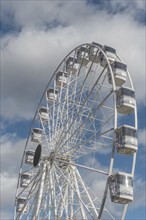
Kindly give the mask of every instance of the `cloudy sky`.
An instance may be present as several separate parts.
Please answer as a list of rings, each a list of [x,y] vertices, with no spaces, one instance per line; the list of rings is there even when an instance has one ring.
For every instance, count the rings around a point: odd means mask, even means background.
[[[146,57],[145,52],[145,34],[146,16],[145,18],[146,9],[145,0],[116,0],[112,1],[108,0],[89,0],[47,1],[39,0],[33,1],[29,0],[23,1],[0,1],[1,19],[1,120],[1,190],[2,188],[1,197],[1,219],[12,219],[15,194],[19,169],[26,138],[29,132],[30,123],[35,111],[36,107],[50,77],[58,65],[68,52],[78,45],[82,43],[95,41],[103,44],[110,45],[115,48],[122,59],[126,62],[133,81],[136,92],[138,111],[139,141],[139,149],[136,168],[135,179],[135,199],[128,211],[127,219],[138,220],[146,219],[145,208],[146,195],[145,188],[145,172],[146,158],[145,154],[146,121],[145,115],[146,111],[145,92],[145,61]]]

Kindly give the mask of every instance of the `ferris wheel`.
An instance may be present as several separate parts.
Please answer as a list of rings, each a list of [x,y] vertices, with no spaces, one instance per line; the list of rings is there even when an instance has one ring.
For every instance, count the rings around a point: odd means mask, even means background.
[[[136,154],[138,146],[137,135],[137,113],[135,95],[132,81],[126,65],[117,54],[115,49],[108,46],[93,42],[80,45],[71,51],[62,61],[52,76],[43,94],[34,117],[30,131],[23,154],[16,192],[14,219],[29,220],[75,220],[116,219],[116,209],[121,220],[125,219],[128,205],[133,199],[133,181],[136,158]]]

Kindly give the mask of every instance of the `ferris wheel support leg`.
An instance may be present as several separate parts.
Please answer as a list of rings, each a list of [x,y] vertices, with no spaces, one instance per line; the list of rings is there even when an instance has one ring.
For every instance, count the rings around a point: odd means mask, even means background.
[[[66,203],[66,208],[65,206],[66,213],[66,217],[68,220],[69,216],[68,213],[69,215],[68,211],[68,207],[69,203],[68,204],[68,199],[67,199],[69,195],[68,194],[68,186],[67,184],[67,189],[65,193],[65,199],[67,200]]]
[[[93,209],[95,216],[98,217],[98,213],[91,198],[87,189],[83,181],[82,180],[82,179],[77,169],[76,170],[77,176],[78,176],[82,185],[83,189],[84,189],[90,203]]]
[[[64,189],[61,190],[63,190],[62,195],[62,203],[60,207],[60,212],[59,217],[61,220],[63,213],[63,206],[65,206],[65,204],[67,196],[67,186],[68,188],[67,184]],[[66,216],[67,214],[67,209],[66,211]]]
[[[115,146],[113,146],[111,159],[110,163],[109,172],[108,171],[109,175],[109,177],[112,173],[112,171],[114,162],[114,158]]]
[[[81,201],[82,200],[80,194],[77,181],[75,173],[73,172],[74,179],[75,183],[76,191],[79,198],[79,201]],[[83,220],[87,220],[87,217],[86,217],[82,203],[80,202],[80,209],[82,217]]]
[[[109,180],[107,180],[107,181],[104,193],[103,199],[101,205],[100,212],[99,210],[99,215],[97,219],[100,220],[101,218],[101,217],[104,207],[107,195],[108,190]]]
[[[124,207],[124,208],[121,219],[122,220],[126,219],[125,218],[126,213],[127,211],[128,205],[127,203]]]
[[[34,208],[32,219],[34,220],[38,219],[38,217],[42,201],[43,194],[45,182],[46,176],[47,169],[46,171],[47,165],[46,161],[45,163],[44,161],[42,169],[42,174],[41,178],[40,182],[41,180],[40,186],[38,190],[38,195],[35,203]]]
[[[49,195],[49,199],[48,204],[49,205],[48,212],[48,219],[51,219],[51,209],[50,211],[51,203],[51,199]],[[51,180],[50,182],[51,176],[48,180],[49,188],[50,191],[51,189],[52,186],[51,185]]]
[[[56,201],[55,194],[55,190],[54,186],[55,188],[54,184],[54,180],[53,182],[54,178],[53,171],[50,176],[50,183],[51,189],[50,187],[51,193],[51,204],[53,207],[53,213],[54,217],[53,215],[54,219],[55,220],[57,220],[56,209]]]
[[[74,193],[72,187],[71,189],[70,197],[71,201],[71,204],[73,204],[74,197]],[[70,219],[73,219],[73,205],[71,205],[70,208]]]
[[[133,177],[134,175],[135,170],[136,158],[136,153],[134,153],[132,166],[132,170],[131,173]]]

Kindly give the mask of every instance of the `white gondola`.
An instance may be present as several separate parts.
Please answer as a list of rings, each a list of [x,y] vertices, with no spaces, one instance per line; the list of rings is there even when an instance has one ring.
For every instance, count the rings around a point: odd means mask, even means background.
[[[137,130],[133,127],[126,125],[124,125],[116,129],[115,134],[115,139],[116,137],[115,143],[117,148],[117,152],[121,154],[125,154],[129,155],[135,153],[137,151],[138,147]]]
[[[50,102],[56,101],[57,100],[58,90],[56,89],[50,88],[47,92],[47,97]]]
[[[89,63],[89,57],[88,48],[83,46],[82,46],[77,50],[77,62],[85,66]]]
[[[89,49],[89,59],[91,62],[98,63],[100,62],[99,49],[97,47],[91,46]],[[102,48],[103,46],[102,45],[95,42],[91,43],[94,44],[94,45],[99,47]]]
[[[104,45],[103,50],[105,53],[110,63],[113,63],[115,61],[116,57],[116,50],[113,48],[108,46],[105,46]],[[100,54],[100,64],[102,67],[106,67],[107,63],[107,62],[103,54],[101,52]]]
[[[47,121],[49,117],[49,115],[48,111],[46,107],[41,107],[39,110],[39,114],[40,118],[44,121]]]
[[[33,142],[37,142],[38,144],[41,140],[42,134],[42,129],[38,128],[34,128],[31,133],[31,141]]]
[[[79,63],[77,63],[77,59],[73,57],[69,57],[66,61],[66,71],[70,74],[76,74],[77,70],[78,72],[79,67]]]
[[[69,57],[66,61],[66,71],[70,74],[76,74],[76,73],[78,70],[80,65],[77,61],[77,59],[73,57]]]
[[[121,86],[126,82],[127,74],[127,65],[121,62],[117,61],[115,61],[112,66],[112,70],[114,75],[115,81],[116,86]],[[108,70],[109,71],[108,76],[108,80],[110,84],[112,82],[111,77],[110,71]]]
[[[110,176],[109,179],[109,186],[111,201],[115,203],[124,204],[126,204],[132,201],[133,199],[133,180],[132,175],[126,173],[118,172],[117,173]]]
[[[32,165],[33,163],[34,153],[36,153],[32,150],[28,150],[27,152],[26,150],[25,157],[25,163],[28,164]]]
[[[117,109],[118,113],[125,114],[130,114],[134,111],[136,103],[135,102],[135,91],[130,88],[126,87],[121,87],[117,92]]]
[[[20,182],[20,187],[24,188],[27,187],[30,183],[31,178],[31,174],[29,173],[23,173],[22,175],[21,173]]]
[[[68,74],[67,72],[59,71],[56,75],[56,85],[60,87],[64,87],[65,86],[67,82],[67,78]]]
[[[26,206],[24,209],[24,206],[26,202],[26,198],[24,197],[19,197],[17,200],[17,208],[16,209],[18,213],[23,212],[21,211],[25,212],[26,210]]]

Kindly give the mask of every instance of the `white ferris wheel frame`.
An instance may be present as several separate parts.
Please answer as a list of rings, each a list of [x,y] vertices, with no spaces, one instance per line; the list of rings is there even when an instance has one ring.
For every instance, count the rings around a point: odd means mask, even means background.
[[[79,164],[71,162],[65,162],[69,164],[70,164],[73,174],[76,187],[77,190],[78,188],[78,183],[77,176],[80,181],[83,189],[86,191],[86,195],[91,203],[96,216],[97,216],[97,219],[101,219],[103,211],[105,209],[105,204],[108,191],[108,177],[112,174],[113,170],[115,154],[115,146],[113,143],[111,156],[108,173],[106,172],[86,166]],[[22,211],[20,215],[16,216],[16,212],[17,200],[18,196],[22,193],[19,193],[20,176],[23,172],[23,165],[26,151],[31,133],[32,129],[38,113],[38,109],[40,108],[43,98],[44,98],[48,88],[55,76],[57,72],[60,68],[62,64],[64,64],[66,60],[70,55],[71,54],[76,51],[83,46],[87,48],[93,46],[98,49],[98,53],[100,51],[103,55],[107,63],[107,65],[111,74],[112,82],[112,89],[114,100],[114,125],[113,129],[116,130],[117,128],[117,124],[118,116],[116,104],[116,93],[117,89],[115,83],[114,74],[107,56],[105,52],[97,45],[90,43],[85,43],[80,45],[71,51],[62,61],[55,71],[48,83],[41,98],[34,116],[31,126],[28,138],[27,139],[22,159],[20,169],[19,177],[17,185],[17,189],[15,203],[15,208],[14,219],[21,219],[21,214],[23,214],[24,209]],[[81,177],[77,169],[76,170],[76,176],[74,173],[74,169],[75,167],[79,167],[85,169],[95,172],[101,173],[107,175],[107,181],[102,200],[100,203],[101,205],[99,210],[96,214],[97,211],[92,201],[91,197],[86,189],[85,183],[83,182]],[[42,168],[42,172],[40,181],[40,185],[38,190],[40,197],[42,196],[44,187],[44,181],[46,177],[46,169],[48,169],[46,163],[44,163]],[[41,203],[38,198],[37,200],[36,198],[36,209],[34,209],[33,215],[33,219],[37,219],[38,214],[41,207]],[[134,153],[131,168],[131,172],[132,178],[134,175],[136,159],[136,153]],[[135,105],[134,112],[134,127],[137,131],[137,109]],[[125,204],[123,210],[121,220],[125,220],[126,211],[127,213],[128,204]],[[131,77],[129,72],[127,70],[127,76],[129,80],[131,89],[135,90],[134,89]],[[84,208],[87,208],[86,205],[85,205],[81,203],[81,207],[84,206],[81,210],[82,214],[82,217],[86,218],[84,211],[83,212]],[[78,189],[76,193],[77,195],[80,202],[80,193]],[[61,170],[62,174],[67,183],[69,181],[65,176],[65,175]],[[114,218],[107,209],[106,211],[108,212],[112,219],[114,219]],[[117,56],[118,60],[121,61],[123,60],[121,58]],[[63,194],[67,193],[67,189],[66,187],[66,191],[63,192],[62,196],[64,195]],[[92,60],[91,65],[92,67],[93,62]],[[83,68],[81,64],[80,69]],[[74,193],[73,192],[72,189],[70,192]],[[57,160],[61,162],[59,159]],[[57,170],[57,166],[56,164],[56,168]],[[52,183],[50,182],[50,184],[54,184]],[[50,181],[52,181],[51,178]],[[73,212],[73,210],[70,211]],[[55,206],[54,209],[55,211]]]

